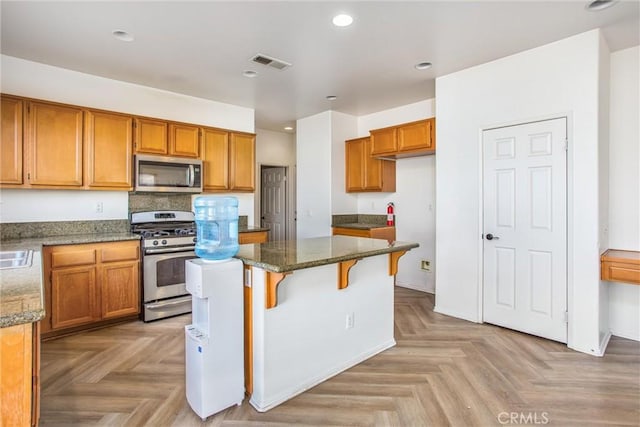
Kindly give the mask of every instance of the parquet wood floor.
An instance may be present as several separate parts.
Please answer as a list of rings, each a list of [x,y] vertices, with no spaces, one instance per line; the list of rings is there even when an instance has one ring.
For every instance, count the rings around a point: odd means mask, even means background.
[[[598,358],[570,350],[565,345],[489,325],[480,325],[433,313],[433,295],[397,287],[395,306],[395,328],[396,346],[342,373],[266,413],[258,413],[247,402],[212,416],[204,423],[192,412],[186,401],[184,385],[184,325],[191,321],[188,315],[147,324],[134,322],[46,342],[42,346],[42,391],[41,426],[97,425],[122,426],[402,426],[450,426],[550,425],[563,426],[640,425],[640,343],[613,337],[604,358]]]

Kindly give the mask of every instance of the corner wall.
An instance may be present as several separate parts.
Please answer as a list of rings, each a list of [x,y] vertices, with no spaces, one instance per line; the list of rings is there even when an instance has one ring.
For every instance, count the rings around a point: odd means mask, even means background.
[[[569,116],[568,192],[568,292],[569,310],[568,346],[577,350],[593,354],[601,354],[599,334],[599,234],[598,123],[600,31],[594,30],[436,79],[437,140],[436,173],[436,311],[476,322],[481,321],[482,268],[481,129],[561,116]]]
[[[611,53],[610,74],[610,128],[609,157],[609,248],[640,251],[640,83],[638,77],[640,73],[640,45]],[[613,335],[640,341],[640,286],[622,283],[608,282],[609,308],[609,327]]]

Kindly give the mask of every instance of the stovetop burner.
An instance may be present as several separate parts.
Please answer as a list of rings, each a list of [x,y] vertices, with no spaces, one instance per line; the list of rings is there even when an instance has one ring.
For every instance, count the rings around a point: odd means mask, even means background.
[[[193,213],[188,211],[147,211],[145,212],[134,212],[131,216],[131,232],[142,236],[143,242],[143,246],[147,248],[163,246],[167,247],[176,246],[184,247],[188,245],[195,245],[196,230]]]

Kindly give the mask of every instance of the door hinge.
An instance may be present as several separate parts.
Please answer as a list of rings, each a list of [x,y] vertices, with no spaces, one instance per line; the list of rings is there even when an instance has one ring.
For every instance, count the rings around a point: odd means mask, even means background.
[[[564,147],[565,151],[568,151],[568,139],[565,139],[564,143]]]
[[[564,323],[568,323],[568,311],[565,311],[563,315],[563,319]]]

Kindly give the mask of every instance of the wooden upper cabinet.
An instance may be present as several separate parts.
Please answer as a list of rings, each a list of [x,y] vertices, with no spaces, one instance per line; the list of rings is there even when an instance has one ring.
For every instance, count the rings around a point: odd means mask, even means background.
[[[372,155],[375,156],[397,158],[434,154],[436,149],[435,138],[435,118],[428,119],[370,131],[372,143]]]
[[[82,176],[83,120],[83,113],[82,109],[69,106],[32,101],[27,103],[27,128],[25,145],[27,158],[25,163],[28,182],[32,186],[82,187]]]
[[[396,186],[396,166],[394,161],[377,159],[371,156],[371,139],[368,137],[345,141],[346,173],[346,192],[395,192]]]
[[[199,148],[200,146],[200,127],[186,124],[171,123],[169,125],[169,145],[168,154],[172,156],[189,157],[198,158],[200,154]]]
[[[255,135],[251,134],[237,133],[230,133],[230,191],[252,192],[255,188]]]
[[[363,191],[364,187],[365,176],[363,156],[365,140],[370,138],[360,138],[358,139],[349,140],[345,142],[345,157],[346,167],[345,171],[346,185],[346,192],[358,192]]]
[[[8,96],[2,95],[1,100],[1,130],[0,153],[0,184],[8,184],[19,185],[23,184],[23,100]]]
[[[374,155],[391,154],[397,152],[397,127],[390,127],[392,128],[387,128],[370,131],[371,137],[372,149],[371,154]]]
[[[399,127],[397,131],[398,147],[398,151],[402,152],[414,150],[433,149],[435,142],[432,138],[432,120],[425,120],[411,123]]]
[[[204,128],[202,134],[202,141],[201,158],[203,162],[203,187],[204,191],[228,191],[230,187],[229,184],[229,132],[217,129]]]
[[[167,131],[167,122],[161,120],[157,120],[145,118],[134,118],[135,132],[135,153],[141,153],[167,155],[168,154]]]
[[[88,188],[100,189],[132,190],[132,129],[133,117],[114,113],[94,111],[85,111],[85,184]]]

